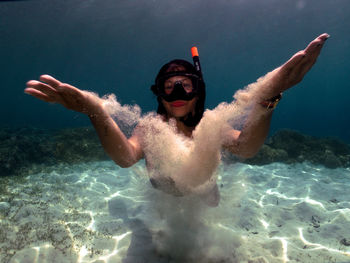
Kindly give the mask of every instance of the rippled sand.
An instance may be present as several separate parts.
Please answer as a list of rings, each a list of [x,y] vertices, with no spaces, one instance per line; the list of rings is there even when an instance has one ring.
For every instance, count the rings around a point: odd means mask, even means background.
[[[48,167],[47,172],[24,177],[10,177],[0,178],[0,262],[206,262],[345,262],[350,262],[350,169],[329,169],[308,164],[287,165],[276,163],[264,166],[253,166],[239,163],[220,167],[218,184],[221,192],[221,202],[218,208],[208,208],[195,197],[171,197],[152,188],[146,175],[143,161],[129,169],[118,168],[112,161],[66,166]]]

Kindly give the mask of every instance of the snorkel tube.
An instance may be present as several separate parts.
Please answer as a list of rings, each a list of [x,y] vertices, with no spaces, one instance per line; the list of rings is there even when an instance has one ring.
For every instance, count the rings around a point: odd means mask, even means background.
[[[187,118],[183,118],[182,122],[187,126],[191,127],[195,127],[200,121],[203,115],[204,111],[205,98],[206,94],[205,89],[205,84],[203,78],[201,67],[199,59],[199,55],[198,50],[196,46],[191,47],[191,51],[194,67],[199,78],[199,80],[197,84],[198,88],[198,95],[197,93],[198,99],[195,109],[195,114],[189,113],[187,116]]]
[[[199,55],[198,50],[196,46],[193,46],[191,49],[192,56],[193,60],[194,66],[199,76],[202,80],[203,82],[202,70],[201,72],[201,67],[199,59]]]

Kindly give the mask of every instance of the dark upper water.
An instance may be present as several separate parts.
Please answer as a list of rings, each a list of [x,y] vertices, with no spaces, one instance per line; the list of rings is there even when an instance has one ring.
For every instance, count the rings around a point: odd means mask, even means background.
[[[304,48],[310,41],[323,32],[329,33],[331,37],[327,42],[317,63],[300,84],[286,93],[275,113],[272,125],[272,131],[284,128],[291,128],[311,135],[324,136],[336,136],[346,141],[350,141],[349,125],[350,121],[350,61],[350,0],[230,0],[180,0],[176,1],[162,0],[103,0],[68,0],[30,0],[24,1],[0,1],[0,44],[1,126],[26,126],[58,128],[88,125],[87,117],[55,105],[48,105],[23,93],[26,81],[37,78],[45,73],[83,89],[96,91],[101,95],[114,92],[122,103],[138,103],[144,112],[156,109],[156,101],[149,89],[161,65],[174,58],[190,59],[190,49],[193,44],[199,47],[201,62],[207,86],[207,107],[212,108],[222,101],[230,101],[235,91],[245,86],[284,62],[297,51]]]

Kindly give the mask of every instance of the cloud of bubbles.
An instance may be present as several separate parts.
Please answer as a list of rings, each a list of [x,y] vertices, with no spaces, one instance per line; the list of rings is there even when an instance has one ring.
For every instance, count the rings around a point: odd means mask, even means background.
[[[266,95],[264,91],[268,89],[274,72],[270,72],[256,82],[239,91],[234,94],[234,100],[230,103],[222,103],[212,110],[206,110],[201,121],[193,132],[193,138],[189,138],[177,132],[175,121],[165,122],[160,116],[153,112],[142,115],[139,106],[121,105],[116,99],[115,95],[110,95],[103,97],[106,109],[118,122],[126,126],[137,127],[133,132],[140,136],[148,170],[148,177],[161,181],[165,178],[170,178],[175,185],[185,196],[180,198],[165,194],[160,191],[153,190],[148,193],[150,202],[149,213],[153,209],[159,217],[156,221],[153,215],[150,223],[155,230],[154,239],[159,254],[170,255],[172,259],[183,262],[191,259],[195,260],[202,257],[219,258],[227,256],[232,259],[232,244],[239,246],[242,242],[238,236],[216,228],[207,228],[210,220],[214,222],[217,215],[209,216],[207,206],[201,201],[201,196],[215,187],[218,174],[217,169],[220,163],[222,143],[227,142],[229,133],[232,127],[243,127],[247,121],[254,122],[261,116],[251,116],[252,111],[256,113],[265,111],[254,111],[256,106]],[[238,199],[244,191],[241,187],[235,187],[233,199]],[[239,261],[247,255],[237,253],[233,257]],[[237,220],[232,211],[224,212],[222,207],[219,213],[233,213],[230,220]]]
[[[123,129],[128,135],[133,132],[139,136],[149,170],[149,176],[155,179],[170,178],[181,192],[185,194],[194,193],[203,193],[211,189],[216,183],[216,170],[220,162],[222,145],[230,140],[229,135],[233,127],[243,127],[247,121],[252,122],[256,121],[260,116],[250,114],[262,99],[265,98],[264,91],[268,89],[273,72],[270,72],[256,82],[239,91],[234,94],[234,100],[230,103],[222,103],[212,110],[206,110],[201,121],[197,126],[193,133],[193,138],[189,138],[177,132],[175,120],[164,122],[160,116],[153,112],[142,116],[140,107],[136,105],[121,105],[113,94],[103,97],[105,107],[109,113]]]

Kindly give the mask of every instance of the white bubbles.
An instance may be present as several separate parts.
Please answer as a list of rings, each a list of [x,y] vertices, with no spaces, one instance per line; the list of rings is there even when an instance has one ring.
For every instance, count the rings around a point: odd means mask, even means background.
[[[109,95],[104,97],[104,104],[109,114],[116,118],[118,122],[133,126],[137,125],[134,134],[138,136],[141,145],[145,156],[149,175],[153,180],[168,178],[181,193],[185,194],[194,193],[201,194],[212,189],[216,183],[216,168],[220,165],[222,145],[231,140],[230,133],[233,127],[243,127],[249,115],[249,121],[255,121],[259,116],[255,114],[250,114],[258,104],[259,101],[266,97],[265,90],[269,90],[269,86],[272,82],[270,78],[274,75],[272,71],[254,83],[235,93],[234,100],[230,103],[221,103],[213,110],[206,110],[200,122],[192,134],[192,138],[189,138],[177,131],[175,120],[164,121],[162,116],[152,113],[142,116],[140,108],[136,105],[132,106],[126,105],[122,106],[116,99],[115,95]]]
[[[127,125],[132,126],[136,124],[137,124],[140,119],[141,115],[141,110],[139,106],[137,105],[124,105],[122,106],[117,100],[115,95],[113,94],[109,94],[111,95],[106,95],[102,98],[104,102],[104,107],[111,116],[116,118],[117,120],[122,122]]]

